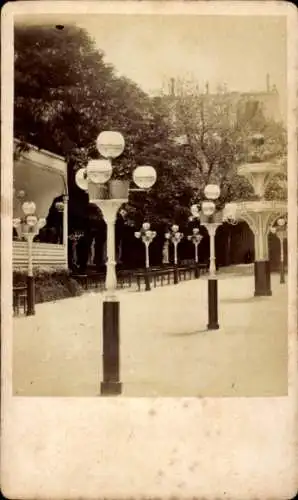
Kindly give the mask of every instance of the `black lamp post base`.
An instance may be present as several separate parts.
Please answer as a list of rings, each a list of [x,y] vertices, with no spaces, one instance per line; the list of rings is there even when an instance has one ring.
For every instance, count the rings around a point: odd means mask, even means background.
[[[27,308],[26,315],[29,316],[35,315],[35,290],[34,277],[32,276],[27,276]]]
[[[178,278],[178,269],[177,265],[175,265],[174,270],[174,284],[178,284],[179,279]]]
[[[255,261],[254,266],[255,285],[255,289],[254,296],[272,296],[271,286],[270,265],[270,261]]]
[[[199,277],[199,269],[197,263],[195,266],[195,278],[198,279]]]
[[[120,395],[122,392],[122,383],[120,382],[101,382],[100,390],[100,394],[103,396],[113,396]]]
[[[101,383],[101,395],[117,395],[121,393],[120,370],[120,345],[119,322],[120,304],[117,300],[103,301],[103,380]]]
[[[146,267],[145,272],[145,291],[150,291],[151,289],[150,284],[150,280],[149,271]]]
[[[216,279],[208,279],[208,324],[207,326],[208,330],[215,330],[219,329],[218,316],[218,280]]]
[[[219,329],[219,324],[215,322],[216,323],[208,323],[207,327],[209,331],[210,330],[215,330]]]
[[[285,284],[286,280],[285,282],[285,271],[284,262],[281,262],[280,265],[280,284]]]

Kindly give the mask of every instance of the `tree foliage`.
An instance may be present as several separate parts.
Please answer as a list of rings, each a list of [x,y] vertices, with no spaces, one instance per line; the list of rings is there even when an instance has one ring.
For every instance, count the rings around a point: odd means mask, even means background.
[[[259,133],[264,136],[265,141],[259,152],[263,160],[268,161],[280,160],[286,154],[286,134],[282,124],[267,119],[264,114],[261,103],[256,100],[246,102],[241,106],[231,101],[231,94],[218,94],[214,95],[190,93],[184,92],[181,85],[179,94],[170,99],[168,104],[172,117],[171,121],[173,133],[181,149],[180,156],[183,162],[193,190],[194,199],[202,199],[204,186],[209,183],[218,183],[221,188],[221,194],[220,203],[238,199],[249,198],[253,197],[253,191],[247,181],[237,175],[237,165],[249,160],[252,149],[252,134]],[[268,194],[269,198],[278,193],[279,198],[285,194],[277,183],[272,182]]]
[[[236,175],[236,166],[245,159],[249,150],[249,138],[253,132],[264,133],[267,158],[281,156],[285,148],[285,134],[280,125],[266,120],[259,105],[254,102],[231,119],[231,110],[228,101],[209,96],[208,100],[199,95],[188,96],[181,92],[175,101],[175,123],[171,114],[172,100],[149,97],[133,82],[126,78],[117,76],[112,66],[106,63],[104,53],[96,48],[94,42],[85,30],[78,27],[65,25],[63,30],[58,30],[52,25],[15,25],[15,85],[14,134],[20,141],[21,148],[30,143],[63,156],[68,163],[70,198],[69,202],[70,232],[96,223],[88,208],[88,196],[77,188],[74,181],[74,173],[91,158],[96,156],[95,139],[101,130],[118,130],[125,136],[125,152],[114,161],[114,176],[131,178],[132,170],[138,165],[150,164],[157,169],[157,183],[148,193],[132,193],[127,208],[127,219],[138,225],[146,218],[155,225],[163,228],[174,222],[182,225],[187,223],[190,204],[201,198],[204,186],[209,182],[219,182],[222,189],[221,201],[226,201],[251,195],[251,190],[247,182]],[[276,183],[272,192],[276,193]],[[184,140],[176,140],[182,136]]]

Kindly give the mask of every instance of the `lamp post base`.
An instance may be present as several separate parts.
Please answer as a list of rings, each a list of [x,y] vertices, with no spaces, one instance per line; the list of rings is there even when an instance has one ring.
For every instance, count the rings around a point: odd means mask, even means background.
[[[151,289],[150,284],[150,280],[149,269],[147,268],[145,268],[145,291],[150,291]]]
[[[120,355],[119,342],[120,338],[119,331],[119,317],[120,303],[114,297],[113,300],[107,300],[103,302],[103,380],[101,383],[101,395],[116,395],[121,394],[122,386],[119,373],[120,371]]]
[[[122,392],[122,383],[120,382],[101,382],[100,389],[100,394],[103,396],[111,396],[120,395]]]
[[[285,284],[285,268],[283,260],[280,264],[280,284]]]
[[[218,316],[218,281],[215,277],[214,279],[209,278],[208,281],[208,324],[207,326],[208,330],[215,330],[219,329]]]
[[[195,279],[198,279],[199,277],[199,271],[198,264],[195,264],[195,270],[194,268],[195,274]]]
[[[35,288],[34,277],[32,276],[27,276],[27,310],[26,315],[28,316],[35,315]]]
[[[174,284],[178,284],[179,279],[178,278],[178,270],[177,263],[174,267]]]
[[[255,261],[254,266],[255,288],[254,296],[272,296],[271,286],[270,265],[270,261]]]

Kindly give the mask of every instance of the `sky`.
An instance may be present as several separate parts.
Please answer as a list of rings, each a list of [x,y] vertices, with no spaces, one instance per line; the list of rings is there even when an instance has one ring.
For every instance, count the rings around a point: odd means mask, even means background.
[[[208,80],[210,92],[216,91],[217,84],[226,84],[229,90],[244,91],[259,91],[266,90],[266,74],[270,74],[270,82],[276,85],[280,95],[282,108],[286,107],[286,18],[282,16],[215,15],[178,15],[92,14],[59,16],[59,24],[74,23],[86,29],[95,42],[97,47],[105,53],[105,61],[113,64],[118,74],[126,76],[137,83],[144,91],[156,93],[161,90],[166,81],[178,77],[195,79],[202,89]],[[50,20],[48,16],[38,22]]]
[[[218,84],[226,83],[229,89],[243,91],[266,90],[266,74],[269,73],[272,84],[276,84],[281,93],[285,93],[286,81],[286,23],[281,17],[215,16],[176,16],[166,15],[162,16],[136,15],[101,15],[80,21],[79,25],[87,29],[96,42],[97,46],[106,53],[105,61],[113,63],[120,75],[126,75],[137,83],[146,91],[154,91],[161,88],[164,81],[174,77],[189,76],[198,81],[202,87],[207,80],[210,84],[210,90],[215,90]]]

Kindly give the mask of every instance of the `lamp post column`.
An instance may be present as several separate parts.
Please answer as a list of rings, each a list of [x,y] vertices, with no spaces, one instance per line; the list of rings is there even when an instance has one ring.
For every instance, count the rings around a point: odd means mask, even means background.
[[[198,248],[199,242],[197,241],[196,240],[194,244],[195,246],[195,262],[197,266],[198,263]]]
[[[178,284],[179,279],[178,276],[178,259],[177,252],[178,242],[176,241],[174,241],[174,284]]]
[[[145,243],[145,289],[146,291],[150,291],[151,289],[150,285],[149,266],[150,266],[149,259],[149,248],[150,242],[148,241],[143,242]]]
[[[64,194],[63,199],[64,206],[63,209],[63,239],[64,253],[65,257],[66,267],[68,267],[68,196]]]
[[[285,239],[283,234],[279,234],[278,237],[279,237],[280,245],[280,283],[283,284],[285,283],[285,279],[284,260],[284,239]]]
[[[218,316],[218,282],[216,272],[215,242],[215,237],[216,231],[220,224],[214,223],[203,223],[207,229],[210,239],[210,260],[208,282],[208,324],[207,326],[208,330],[212,330],[219,329]]]
[[[34,233],[28,233],[26,236],[27,241],[28,255],[28,262],[27,285],[27,316],[35,315],[35,289],[34,285],[33,266],[33,243]]]
[[[122,384],[120,381],[120,334],[119,329],[120,307],[120,303],[116,295],[117,284],[115,250],[115,223],[118,210],[123,203],[123,200],[109,199],[111,200],[102,200],[97,202],[107,226],[107,251],[106,274],[106,279],[105,283],[106,293],[103,303],[103,377],[101,384],[101,395],[117,395],[122,393]]]

